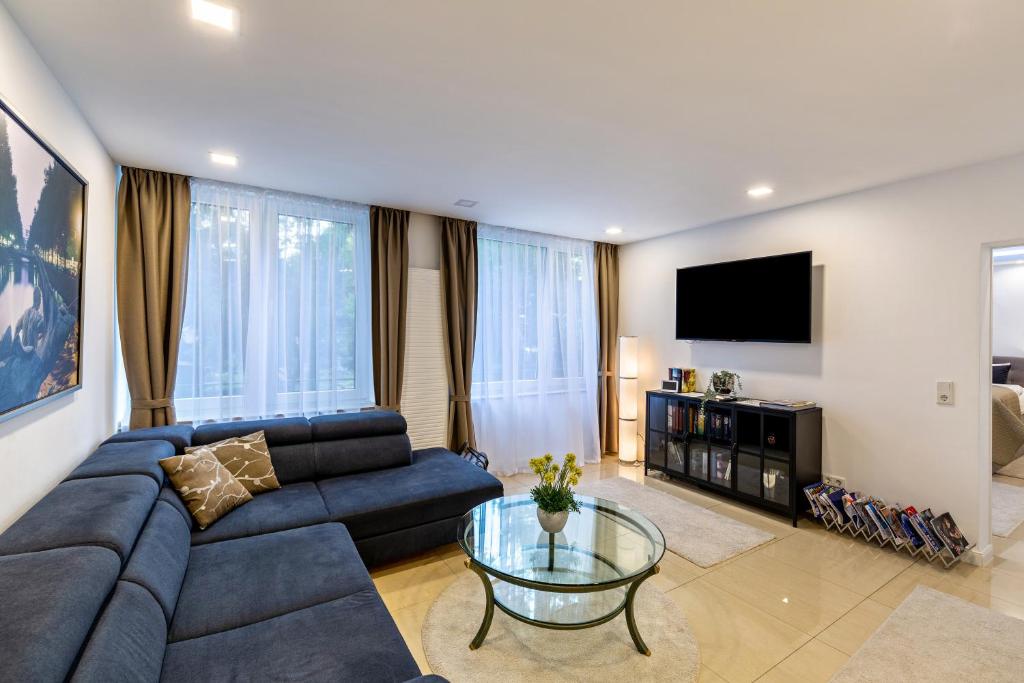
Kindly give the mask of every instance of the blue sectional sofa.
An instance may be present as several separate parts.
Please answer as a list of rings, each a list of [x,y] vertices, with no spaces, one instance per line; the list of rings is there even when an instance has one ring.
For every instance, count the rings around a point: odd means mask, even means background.
[[[417,666],[369,577],[367,568],[455,541],[458,519],[473,506],[503,494],[502,484],[481,468],[444,449],[411,450],[403,417],[391,412],[375,411],[316,417],[159,428],[126,432],[110,438],[0,537],[0,681],[223,681],[232,680],[389,681],[424,680]],[[184,449],[264,429],[281,488],[261,495],[199,532],[157,462]]]

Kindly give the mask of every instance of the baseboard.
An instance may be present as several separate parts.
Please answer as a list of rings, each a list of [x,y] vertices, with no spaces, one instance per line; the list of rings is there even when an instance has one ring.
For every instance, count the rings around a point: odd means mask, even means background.
[[[985,566],[990,564],[993,559],[993,547],[991,543],[982,548],[976,547],[969,551],[962,559],[963,562],[978,566]]]

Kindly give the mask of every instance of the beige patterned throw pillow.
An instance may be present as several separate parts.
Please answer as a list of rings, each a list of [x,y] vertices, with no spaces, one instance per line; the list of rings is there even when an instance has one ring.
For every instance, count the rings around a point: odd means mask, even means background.
[[[162,459],[159,463],[168,476],[173,486],[196,521],[200,529],[204,529],[236,507],[252,500],[252,495],[209,450],[198,449],[194,453]]]
[[[212,451],[216,457],[249,492],[254,495],[281,487],[276,476],[263,430],[244,436],[230,438],[203,446],[186,448],[186,453],[191,453],[202,449]]]

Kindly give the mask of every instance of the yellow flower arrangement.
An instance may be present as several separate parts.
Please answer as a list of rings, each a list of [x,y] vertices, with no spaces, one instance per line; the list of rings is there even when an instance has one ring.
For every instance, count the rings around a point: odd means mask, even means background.
[[[540,483],[531,489],[531,496],[541,510],[550,513],[566,511],[579,511],[579,506],[574,496],[572,487],[578,485],[583,469],[578,466],[575,454],[569,452],[563,460],[562,466],[555,462],[552,455],[548,453],[543,456],[534,458],[529,461],[530,469],[540,477]]]

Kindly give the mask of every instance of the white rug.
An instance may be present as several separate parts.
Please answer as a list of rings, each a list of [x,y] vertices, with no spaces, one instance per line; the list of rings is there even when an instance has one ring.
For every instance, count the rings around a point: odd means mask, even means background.
[[[669,550],[702,567],[709,567],[774,539],[773,534],[692,504],[666,493],[620,477],[615,477],[579,486],[579,494],[604,498],[637,510],[656,524],[664,535]]]
[[[422,642],[431,672],[455,683],[498,681],[502,683],[573,681],[590,683],[604,681],[633,683],[658,680],[688,682],[697,681],[701,661],[698,645],[680,608],[648,579],[637,592],[636,614],[638,630],[652,653],[649,657],[638,652],[631,641],[623,614],[603,625],[581,630],[557,631],[533,626],[517,621],[497,609],[486,639],[478,650],[470,650],[468,645],[475,635],[484,614],[484,590],[480,580],[474,573],[465,573],[442,593],[427,612],[422,633]]]
[[[992,522],[992,533],[998,536],[1005,537],[1012,533],[1024,520],[1024,488],[993,481],[991,492]]]
[[[833,683],[859,683],[929,681],[951,681],[1020,682],[1024,671],[1024,622],[920,585],[888,618],[832,679]]]

